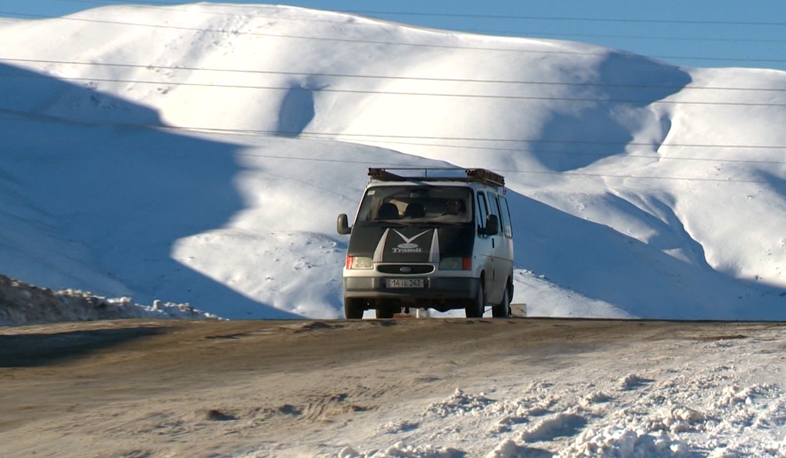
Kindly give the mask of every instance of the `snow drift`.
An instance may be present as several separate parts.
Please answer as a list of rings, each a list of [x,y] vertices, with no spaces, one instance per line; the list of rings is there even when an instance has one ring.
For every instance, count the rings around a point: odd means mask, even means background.
[[[166,303],[158,300],[149,306],[136,304],[129,298],[107,298],[96,296],[89,292],[70,290],[53,291],[45,288],[41,288],[0,275],[0,326],[43,324],[65,322],[141,318],[172,319],[214,319],[218,317],[193,309],[189,304],[180,304]]]

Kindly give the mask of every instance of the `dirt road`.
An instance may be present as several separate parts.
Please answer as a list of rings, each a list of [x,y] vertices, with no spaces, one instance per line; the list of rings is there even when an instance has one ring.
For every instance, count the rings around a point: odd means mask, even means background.
[[[630,356],[631,348],[643,343],[692,342],[745,339],[758,333],[782,329],[783,323],[713,323],[532,319],[405,319],[401,320],[319,321],[112,321],[0,328],[0,457],[103,457],[224,456],[241,455],[249,450],[268,450],[253,456],[309,456],[310,445],[335,439],[343,428],[381,417],[402,403],[447,396],[459,386],[491,384],[515,367],[519,378],[542,378],[556,370],[570,370],[580,377],[583,366],[591,360],[596,371]],[[630,365],[645,364],[638,353]],[[652,354],[653,360],[669,356]]]

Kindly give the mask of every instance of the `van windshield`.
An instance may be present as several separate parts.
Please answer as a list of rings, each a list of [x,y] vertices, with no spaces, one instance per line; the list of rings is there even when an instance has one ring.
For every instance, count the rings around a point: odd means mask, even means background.
[[[470,188],[451,186],[378,186],[367,189],[359,210],[357,223],[390,222],[399,222],[403,224],[432,223],[464,223],[472,221],[472,192]]]

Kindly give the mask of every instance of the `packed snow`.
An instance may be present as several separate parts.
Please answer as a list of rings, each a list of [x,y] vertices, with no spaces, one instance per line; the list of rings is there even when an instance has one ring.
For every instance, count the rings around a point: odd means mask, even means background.
[[[713,339],[640,341],[618,349],[586,350],[589,361],[560,360],[560,364],[544,367],[542,376],[532,381],[531,373],[511,364],[508,370],[470,380],[475,385],[457,388],[452,394],[429,401],[402,399],[400,408],[379,413],[379,423],[360,420],[330,428],[323,438],[309,439],[310,449],[290,444],[270,445],[240,456],[249,457],[270,456],[271,450],[280,450],[281,456],[336,456],[350,458],[440,458],[477,457],[496,458],[567,457],[636,458],[697,458],[786,457],[786,395],[782,389],[783,329],[778,326],[758,332],[724,335]]]

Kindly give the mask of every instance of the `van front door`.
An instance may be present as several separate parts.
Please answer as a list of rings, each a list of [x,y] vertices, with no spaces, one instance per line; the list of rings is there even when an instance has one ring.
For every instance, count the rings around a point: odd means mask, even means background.
[[[490,205],[485,192],[479,191],[477,195],[478,212],[476,212],[478,220],[477,222],[478,234],[476,242],[476,252],[482,261],[482,266],[484,273],[484,287],[487,304],[498,303],[501,299],[501,295],[497,294],[497,285],[495,260],[496,236],[486,235],[482,232],[485,227],[487,215],[492,214]]]
[[[496,278],[499,282],[496,286],[502,295],[507,285],[507,280],[512,279],[513,271],[513,244],[509,213],[506,200],[503,196],[494,194],[489,194],[489,201],[492,211],[496,211],[499,219],[499,231],[495,241],[495,253],[494,258]],[[500,298],[496,303],[500,303],[502,299],[501,295]]]
[[[490,303],[497,304],[502,301],[506,279],[506,273],[504,255],[504,239],[502,231],[502,221],[500,215],[499,204],[495,193],[487,193],[486,196],[488,201],[489,213],[496,216],[499,223],[499,232],[495,235],[489,236],[492,241],[494,273],[492,289],[488,294],[488,299]]]

